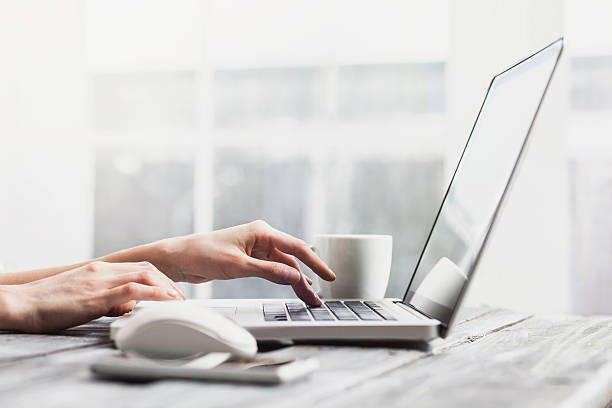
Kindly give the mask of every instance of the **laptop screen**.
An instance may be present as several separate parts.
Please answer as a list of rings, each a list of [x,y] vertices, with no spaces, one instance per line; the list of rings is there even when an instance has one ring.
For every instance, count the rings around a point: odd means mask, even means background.
[[[562,38],[547,47],[493,78],[478,116],[411,280],[403,301],[430,317],[438,319],[444,326],[448,326],[462,294],[474,270],[520,155],[534,119],[562,49]]]

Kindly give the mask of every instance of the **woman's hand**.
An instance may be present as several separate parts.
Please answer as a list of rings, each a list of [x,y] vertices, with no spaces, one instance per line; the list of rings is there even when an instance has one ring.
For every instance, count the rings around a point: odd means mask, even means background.
[[[83,266],[25,284],[0,286],[0,298],[4,304],[0,305],[9,315],[7,319],[0,319],[1,329],[17,330],[27,332],[51,332],[81,324],[102,316],[116,316],[129,312],[134,308],[136,300],[182,300],[186,297],[169,278],[148,262],[130,263],[117,263],[93,262]]]
[[[323,279],[330,281],[335,279],[335,275],[330,269],[310,248],[305,242],[273,228],[263,221],[256,221],[251,223],[207,233],[167,239],[157,243],[164,249],[156,252],[165,254],[155,264],[174,280],[198,283],[218,279],[231,279],[243,277],[260,277],[279,284],[291,285],[297,296],[310,305],[320,305],[320,301],[311,287],[312,281],[300,272],[298,263],[293,256],[299,259]]]

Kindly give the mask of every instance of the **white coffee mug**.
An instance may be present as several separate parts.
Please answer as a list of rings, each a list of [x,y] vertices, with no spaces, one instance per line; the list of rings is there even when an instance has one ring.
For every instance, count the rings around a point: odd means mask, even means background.
[[[330,282],[319,279],[319,296],[326,299],[337,298],[345,299],[350,298],[360,298],[379,299],[384,297],[389,279],[392,257],[392,236],[388,235],[348,234],[321,234],[315,236],[315,242],[313,249],[319,256],[334,272],[336,276],[335,281]]]

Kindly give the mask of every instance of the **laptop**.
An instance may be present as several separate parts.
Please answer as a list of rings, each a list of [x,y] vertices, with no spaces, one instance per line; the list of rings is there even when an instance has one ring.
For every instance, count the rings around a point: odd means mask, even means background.
[[[310,307],[295,299],[201,299],[187,300],[202,306],[215,309],[229,317],[248,330],[259,340],[291,340],[428,341],[448,335],[485,246],[526,146],[526,142],[563,48],[563,37],[493,77],[464,149],[414,271],[405,282],[405,294],[403,298],[367,299],[323,299],[322,306]],[[120,318],[111,325],[111,334],[122,325]]]

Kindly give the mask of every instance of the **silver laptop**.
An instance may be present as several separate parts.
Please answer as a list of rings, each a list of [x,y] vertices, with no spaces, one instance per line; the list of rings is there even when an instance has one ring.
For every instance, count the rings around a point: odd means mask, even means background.
[[[226,299],[188,300],[218,310],[247,329],[259,340],[353,340],[428,341],[438,337],[446,337],[452,326],[463,297],[475,270],[516,169],[535,118],[562,51],[563,43],[562,38],[497,75],[493,78],[416,267],[409,280],[405,282],[405,294],[403,299],[325,299],[320,307],[310,307],[295,299]]]

